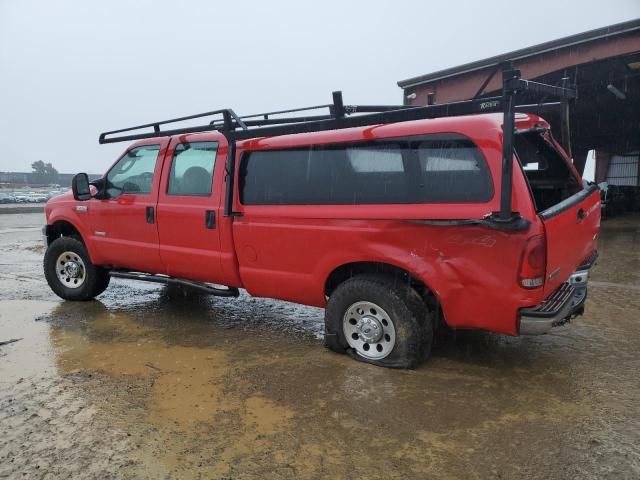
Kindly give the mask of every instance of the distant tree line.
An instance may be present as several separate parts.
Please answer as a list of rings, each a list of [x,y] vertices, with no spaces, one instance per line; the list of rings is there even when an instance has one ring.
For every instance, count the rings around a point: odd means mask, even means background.
[[[55,169],[51,163],[46,163],[41,160],[33,162],[31,166],[33,171],[33,178],[35,182],[43,184],[59,184],[59,172]]]

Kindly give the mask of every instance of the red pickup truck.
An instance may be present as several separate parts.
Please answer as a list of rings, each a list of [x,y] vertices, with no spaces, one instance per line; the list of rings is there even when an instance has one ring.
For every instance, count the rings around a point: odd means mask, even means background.
[[[253,135],[250,120],[224,114],[226,127],[212,122],[210,131],[198,132],[197,128],[163,131],[164,122],[142,126],[154,128],[150,134],[125,136],[138,139],[90,189],[86,174],[75,176],[72,193],[48,201],[44,272],[52,291],[67,300],[89,300],[106,290],[111,276],[188,284],[218,295],[237,296],[239,287],[251,294],[326,308],[326,344],[335,351],[348,352],[360,360],[383,366],[413,367],[429,354],[435,328],[482,329],[509,335],[544,333],[583,311],[589,269],[595,258],[600,219],[600,197],[596,187],[584,183],[543,119],[532,114],[493,113],[404,120],[417,110],[382,108],[359,126],[339,122],[347,108],[336,101],[330,118],[289,123],[293,129],[261,122]],[[513,125],[507,132],[503,136],[503,124]],[[389,118],[401,121],[368,123]],[[502,161],[506,145],[509,162]]]

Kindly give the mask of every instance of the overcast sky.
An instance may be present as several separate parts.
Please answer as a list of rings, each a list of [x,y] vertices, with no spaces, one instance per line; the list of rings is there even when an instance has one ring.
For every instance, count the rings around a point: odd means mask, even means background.
[[[397,81],[603,26],[640,17],[640,0],[589,0],[520,2],[513,0],[459,1],[380,0],[264,1],[109,1],[0,0],[0,171],[29,171],[32,161],[52,162],[59,171],[103,173],[127,145],[123,144],[100,146],[96,139],[102,131],[225,107],[244,114],[330,102],[332,90],[342,89],[346,103],[401,103],[401,93]]]

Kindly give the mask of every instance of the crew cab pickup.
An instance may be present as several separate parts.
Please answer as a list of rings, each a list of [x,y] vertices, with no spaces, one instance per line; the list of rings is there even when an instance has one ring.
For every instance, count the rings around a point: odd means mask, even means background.
[[[74,177],[73,192],[51,199],[46,206],[46,232],[45,276],[54,293],[67,300],[87,300],[102,294],[113,276],[160,282],[185,283],[218,295],[237,296],[241,287],[250,294],[325,308],[325,337],[328,348],[380,366],[415,367],[429,354],[435,328],[481,329],[508,335],[542,334],[583,312],[589,270],[595,258],[600,221],[600,199],[598,189],[583,182],[568,156],[550,134],[549,124],[535,114],[513,114],[513,135],[503,135],[503,114],[491,113],[432,118],[245,138],[219,130],[162,134],[159,128],[135,141],[102,177],[90,186],[84,173]],[[508,138],[514,148],[506,171],[503,160],[503,143]],[[511,172],[509,194],[506,199],[504,172]],[[508,219],[497,217],[505,203],[510,206]]]

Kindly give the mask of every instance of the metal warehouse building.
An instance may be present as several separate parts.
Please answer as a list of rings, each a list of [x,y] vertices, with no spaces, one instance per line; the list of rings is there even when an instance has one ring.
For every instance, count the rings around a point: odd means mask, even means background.
[[[640,19],[626,22],[578,34],[452,68],[400,81],[398,85],[403,89],[403,104],[408,105],[423,105],[459,101],[499,94],[502,87],[502,69],[511,66],[521,70],[522,78],[558,85],[576,85],[579,97],[571,106],[570,148],[575,164],[580,171],[584,171],[589,151],[595,150],[595,179],[597,183],[606,182],[620,190],[633,210],[640,208]],[[560,109],[555,113],[542,114],[552,125],[555,137],[560,138]]]

